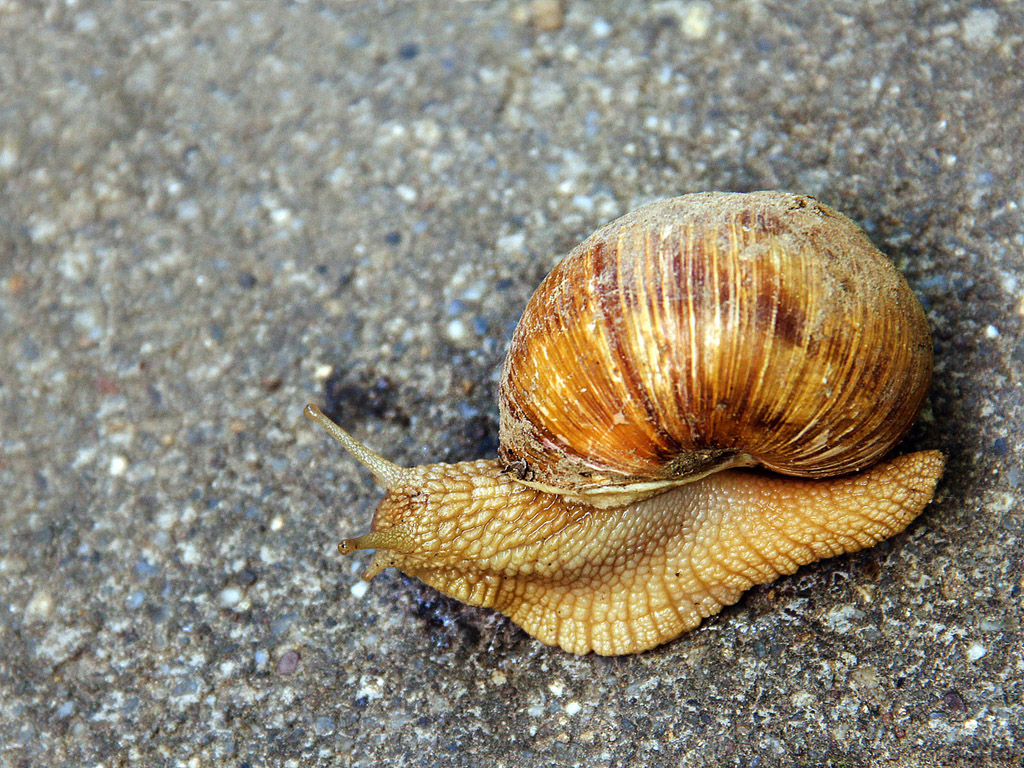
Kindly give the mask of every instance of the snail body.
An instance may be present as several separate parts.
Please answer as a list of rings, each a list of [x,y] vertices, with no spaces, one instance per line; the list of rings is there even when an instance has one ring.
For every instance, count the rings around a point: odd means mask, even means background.
[[[339,544],[340,550],[377,549],[365,579],[392,565],[469,604],[496,608],[542,641],[575,653],[623,654],[645,650],[676,637],[736,600],[746,588],[792,572],[803,563],[865,548],[904,529],[930,500],[945,463],[941,452],[923,451],[876,464],[905,434],[920,410],[931,379],[931,341],[923,310],[898,272],[854,223],[810,197],[767,192],[745,194],[703,193],[647,205],[595,232],[554,268],[531,299],[514,334],[499,386],[500,446],[499,459],[401,469],[363,447],[311,406],[306,411],[367,466],[386,490],[369,534]]]

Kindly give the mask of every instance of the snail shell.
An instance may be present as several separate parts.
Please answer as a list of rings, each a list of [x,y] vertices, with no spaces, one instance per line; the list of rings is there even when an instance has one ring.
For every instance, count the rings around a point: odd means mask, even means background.
[[[750,194],[698,193],[647,205],[600,229],[581,244],[550,273],[530,300],[514,335],[500,384],[501,457],[523,481],[600,501],[647,492],[727,466],[761,465],[779,473],[809,477],[837,475],[868,467],[892,449],[916,418],[929,387],[932,363],[931,340],[924,313],[900,274],[852,221],[812,198],[764,191]]]
[[[376,549],[364,579],[393,566],[466,603],[498,609],[538,639],[576,653],[624,654],[644,650],[681,635],[738,598],[746,588],[794,571],[803,563],[865,548],[904,529],[930,501],[945,463],[941,452],[922,451],[873,464],[893,448],[919,412],[931,378],[931,343],[923,311],[898,272],[851,221],[810,197],[764,192],[690,195],[645,206],[594,233],[553,270],[530,300],[512,341],[500,384],[500,459],[402,468],[377,456],[311,406],[305,411],[369,469],[386,492],[367,534],[340,542],[340,552]],[[774,472],[744,470],[757,464]]]

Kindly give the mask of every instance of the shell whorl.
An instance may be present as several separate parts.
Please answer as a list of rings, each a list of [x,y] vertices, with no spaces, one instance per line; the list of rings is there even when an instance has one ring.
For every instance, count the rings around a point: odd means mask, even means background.
[[[781,193],[698,193],[650,204],[603,227],[578,246],[544,280],[528,304],[511,343],[500,385],[501,460],[521,480],[574,495],[615,493],[615,489],[658,489],[727,466],[758,464],[784,474],[821,477],[855,471],[876,462],[900,440],[918,414],[930,383],[931,340],[923,310],[898,271],[853,222],[811,197]]]

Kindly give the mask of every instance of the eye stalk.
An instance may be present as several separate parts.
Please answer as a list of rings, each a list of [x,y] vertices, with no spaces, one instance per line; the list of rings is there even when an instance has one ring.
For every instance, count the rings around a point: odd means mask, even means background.
[[[399,485],[407,473],[407,470],[385,459],[355,439],[324,414],[319,407],[314,404],[307,404],[303,414],[318,424],[372,474],[378,485],[387,490]]]

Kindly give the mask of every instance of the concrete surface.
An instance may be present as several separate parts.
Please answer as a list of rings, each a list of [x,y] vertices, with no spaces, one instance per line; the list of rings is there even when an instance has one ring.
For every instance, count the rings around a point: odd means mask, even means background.
[[[818,766],[1019,765],[1024,751],[1024,662],[1021,643],[1024,320],[1024,5],[1010,0],[970,3],[569,2],[564,19],[547,2],[113,2],[0,0],[0,698],[0,766]],[[367,477],[300,414],[305,401],[325,402],[342,423],[390,458],[407,463],[492,455],[496,440],[495,377],[517,312],[555,259],[601,223],[643,202],[691,190],[759,188],[810,192],[854,217],[904,270],[934,325],[937,365],[929,410],[903,447],[942,447],[952,457],[939,499],[907,533],[866,553],[816,565],[759,590],[684,638],[637,658],[577,658],[537,644],[499,616],[456,604],[390,571],[361,592],[356,575],[363,561],[336,557],[338,536],[365,531],[378,494]]]

